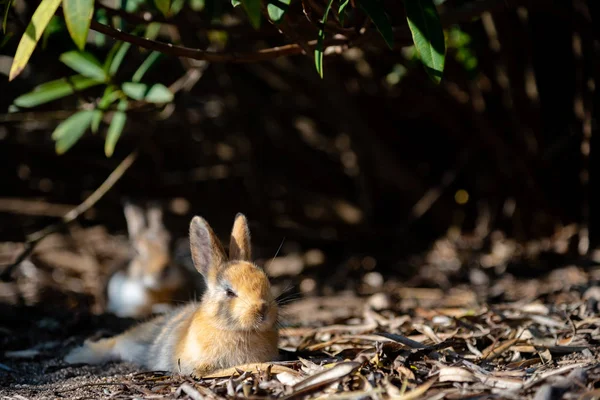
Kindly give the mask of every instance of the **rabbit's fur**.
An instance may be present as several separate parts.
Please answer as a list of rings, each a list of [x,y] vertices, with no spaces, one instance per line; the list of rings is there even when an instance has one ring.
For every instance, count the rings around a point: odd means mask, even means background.
[[[157,313],[163,313],[173,308],[175,303],[191,300],[195,295],[204,290],[202,283],[188,272],[184,267],[173,261],[170,248],[171,236],[163,224],[163,213],[159,205],[155,203],[150,204],[145,212],[142,208],[127,200],[123,203],[128,232],[133,254],[125,269],[117,271],[110,277],[107,287],[107,311],[121,317],[141,318]]]
[[[243,214],[237,214],[230,239],[228,258],[218,239],[207,222],[199,216],[194,217],[190,224],[190,246],[194,265],[206,281],[207,289],[199,303],[190,303],[176,310],[141,324],[120,335],[95,342],[86,341],[82,347],[75,348],[64,359],[69,363],[99,363],[115,360],[129,361],[152,370],[160,370],[190,374],[200,377],[215,370],[248,363],[273,361],[278,358],[277,304],[271,293],[270,282],[264,270],[251,262],[250,234],[246,218]]]

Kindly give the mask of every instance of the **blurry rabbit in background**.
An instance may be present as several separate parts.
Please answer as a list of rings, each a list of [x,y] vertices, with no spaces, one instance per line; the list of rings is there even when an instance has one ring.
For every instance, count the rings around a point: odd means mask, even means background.
[[[121,317],[141,318],[152,314],[166,312],[179,303],[188,301],[200,296],[204,288],[202,282],[194,276],[183,266],[173,260],[170,247],[172,237],[163,224],[163,212],[160,206],[155,203],[149,205],[146,212],[140,207],[127,200],[124,203],[124,212],[127,224],[129,239],[133,252],[132,256],[125,268],[118,271],[110,277],[107,289],[107,311]]]

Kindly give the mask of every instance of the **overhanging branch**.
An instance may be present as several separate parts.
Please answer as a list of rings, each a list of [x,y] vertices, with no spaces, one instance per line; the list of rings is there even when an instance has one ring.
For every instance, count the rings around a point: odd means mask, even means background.
[[[91,29],[116,39],[131,43],[143,48],[160,52],[171,56],[192,58],[198,60],[213,62],[250,63],[268,60],[283,56],[295,55],[303,53],[303,49],[298,45],[292,44],[270,48],[253,52],[217,52],[191,48],[161,42],[140,37],[126,33],[95,21],[91,21]],[[349,45],[349,40],[345,39],[331,39],[325,41],[324,47]],[[307,43],[313,50],[316,45],[318,40],[312,40]]]
[[[317,39],[304,42],[302,47],[298,44],[291,44],[269,48],[252,52],[217,52],[185,47],[148,39],[130,34],[92,20],[90,28],[93,30],[119,40],[131,43],[143,48],[160,52],[167,55],[211,62],[250,63],[269,60],[284,56],[303,54],[308,50],[313,51],[317,44]],[[448,11],[439,16],[443,25],[445,27],[461,22],[468,21],[486,11],[516,6],[507,4],[505,0],[482,0],[469,3],[461,8]],[[373,36],[367,34],[353,40],[342,38],[327,39],[324,43],[324,48],[336,46],[352,47],[364,42],[368,36],[369,40]],[[399,26],[394,28],[395,34],[399,46],[410,45],[410,33],[407,26]]]

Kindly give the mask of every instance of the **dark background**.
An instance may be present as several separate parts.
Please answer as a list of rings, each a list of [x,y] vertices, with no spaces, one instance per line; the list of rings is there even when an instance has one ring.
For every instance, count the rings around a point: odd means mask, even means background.
[[[434,86],[421,67],[398,50],[390,51],[379,43],[325,57],[325,78],[319,79],[311,60],[301,55],[254,64],[210,64],[195,85],[177,93],[174,104],[161,111],[133,112],[110,160],[103,153],[104,135],[87,133],[67,154],[56,156],[50,132],[78,104],[76,98],[50,103],[25,113],[7,114],[8,106],[19,95],[48,80],[70,72],[56,57],[73,46],[68,38],[51,36],[45,49],[37,49],[26,71],[13,82],[0,78],[2,121],[0,126],[1,198],[74,205],[85,199],[134,148],[140,152],[136,163],[104,198],[78,221],[84,226],[104,224],[111,233],[126,229],[121,206],[124,196],[143,201],[157,198],[167,206],[167,224],[176,237],[185,237],[191,215],[203,215],[220,235],[226,238],[236,212],[244,212],[249,217],[258,258],[272,257],[285,237],[284,254],[297,246],[304,250],[319,248],[326,256],[323,279],[331,278],[331,270],[352,274],[352,257],[373,256],[380,273],[410,278],[419,264],[410,258],[430,248],[434,240],[460,229],[464,247],[469,247],[469,238],[474,238],[477,251],[490,246],[497,231],[521,245],[554,235],[569,224],[575,224],[567,257],[579,257],[580,229],[590,226],[590,255],[600,239],[597,190],[598,162],[596,158],[600,6],[593,1],[498,1],[491,9],[491,19],[476,17],[461,21],[460,28],[472,38],[468,47],[478,62],[476,69],[467,71],[457,60],[458,49],[449,47],[442,84]],[[56,217],[0,210],[0,241],[24,241],[25,235],[56,221]],[[147,79],[170,84],[183,75],[189,65],[173,57],[166,57],[147,74]],[[251,35],[229,39],[230,49],[280,43],[280,38],[253,39]],[[120,73],[131,74],[148,53],[132,48]],[[398,84],[390,85],[387,77],[397,64],[407,68]],[[18,40],[13,37],[0,52],[13,56]],[[469,193],[467,204],[459,204],[454,196],[460,189]],[[446,10],[461,10],[467,2],[446,1]],[[201,46],[203,41],[182,35],[183,44]],[[34,9],[23,8],[21,18],[26,22]],[[540,271],[529,266],[515,270],[524,274]],[[6,75],[11,62],[2,60],[2,72]],[[563,261],[543,264],[542,271],[556,266]],[[589,157],[582,155],[582,146],[590,148]],[[92,89],[86,94],[91,97],[102,94]]]

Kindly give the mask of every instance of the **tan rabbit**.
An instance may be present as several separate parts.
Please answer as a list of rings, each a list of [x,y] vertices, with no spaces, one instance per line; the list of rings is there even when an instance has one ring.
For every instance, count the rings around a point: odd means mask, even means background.
[[[95,342],[86,341],[82,347],[75,348],[64,358],[67,363],[100,363],[119,360],[132,362],[149,369],[193,374],[200,377],[215,370],[249,363],[275,361],[278,356],[277,304],[272,295],[269,279],[263,269],[251,262],[250,234],[246,218],[243,214],[238,214],[235,219],[229,246],[229,258],[208,223],[202,218],[197,216],[192,219],[190,226],[190,246],[194,265],[206,281],[207,289],[199,303],[190,303],[168,314],[162,315],[139,325],[120,335]]]
[[[172,309],[175,303],[191,300],[196,293],[203,291],[202,284],[183,267],[172,260],[170,249],[171,236],[163,224],[162,209],[156,204],[151,204],[145,214],[142,208],[126,201],[124,205],[124,212],[127,223],[129,237],[134,253],[125,270],[118,271],[111,276],[107,286],[107,311],[121,317],[131,317],[138,318],[157,313],[162,313]]]

